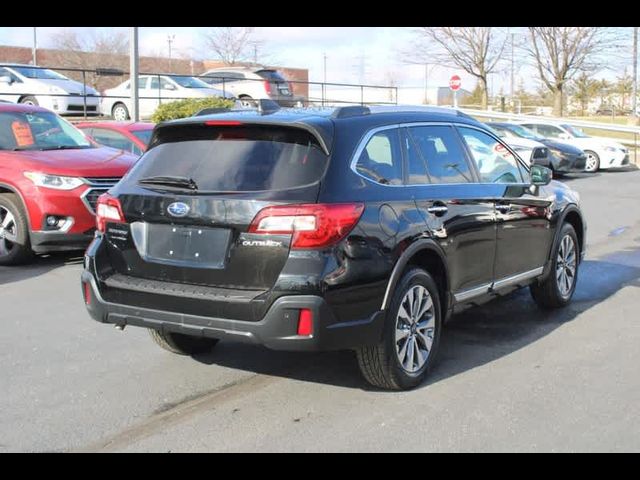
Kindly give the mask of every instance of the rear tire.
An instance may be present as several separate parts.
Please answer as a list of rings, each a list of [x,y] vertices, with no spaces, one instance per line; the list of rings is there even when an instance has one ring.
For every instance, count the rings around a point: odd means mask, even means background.
[[[14,194],[5,193],[7,194],[0,194],[0,265],[9,266],[22,264],[30,260],[33,255],[31,248],[29,230],[29,225],[26,213],[18,196]]]
[[[179,355],[191,355],[208,352],[213,349],[218,342],[218,339],[214,339],[191,336],[172,332],[164,332],[153,329],[149,329],[149,333],[157,345],[166,350]]]
[[[576,288],[578,277],[580,249],[576,233],[573,227],[569,224],[563,224],[560,234],[560,240],[553,250],[551,271],[545,280],[530,286],[530,291],[535,302],[541,307],[547,309],[561,308],[570,303]]]
[[[404,390],[416,387],[427,377],[436,359],[440,338],[441,322],[441,309],[437,284],[426,271],[419,268],[410,268],[402,277],[395,291],[386,315],[382,341],[376,345],[360,347],[356,352],[359,366],[364,378],[373,386],[389,390]]]

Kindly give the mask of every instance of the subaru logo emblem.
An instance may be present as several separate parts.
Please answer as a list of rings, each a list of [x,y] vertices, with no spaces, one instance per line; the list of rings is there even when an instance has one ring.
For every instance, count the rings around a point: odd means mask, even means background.
[[[189,213],[190,207],[186,204],[182,202],[174,202],[168,206],[167,210],[170,215],[174,217],[185,217]]]

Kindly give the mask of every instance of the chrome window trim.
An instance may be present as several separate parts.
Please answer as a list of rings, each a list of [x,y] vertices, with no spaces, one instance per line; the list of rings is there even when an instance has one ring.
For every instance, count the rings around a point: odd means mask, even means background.
[[[477,130],[490,136],[507,148],[528,174],[531,168],[517,154],[517,153],[496,136],[489,131],[478,126],[457,122],[405,122],[375,127],[367,131],[360,140],[350,163],[350,169],[358,176],[375,185],[385,187],[395,188],[437,186],[485,185],[500,185],[523,186],[531,186],[527,183],[496,183],[478,182],[456,183],[437,183],[392,185],[379,183],[363,175],[357,171],[356,166],[360,156],[371,138],[378,132],[387,130],[414,127],[427,126],[442,126],[471,128]],[[467,149],[466,142],[462,146]]]

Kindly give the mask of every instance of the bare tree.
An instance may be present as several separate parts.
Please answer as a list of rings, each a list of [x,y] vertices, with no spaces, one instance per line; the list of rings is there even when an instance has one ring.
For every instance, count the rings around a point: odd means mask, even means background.
[[[508,38],[490,27],[421,27],[416,30],[418,38],[418,51],[412,54],[424,58],[428,58],[430,63],[435,63],[449,67],[460,68],[469,74],[477,78],[482,91],[481,103],[485,110],[488,104],[488,92],[487,83],[488,75],[495,71],[502,57]]]
[[[207,48],[215,53],[221,61],[228,65],[235,65],[239,63],[251,62],[258,63],[258,53],[261,49],[263,43],[255,37],[254,27],[215,27],[204,35],[205,43]]]
[[[108,32],[94,31],[84,36],[73,30],[63,30],[55,33],[50,36],[51,45],[56,49],[48,56],[48,63],[55,67],[61,67],[85,69],[91,70],[99,67],[106,68],[118,68],[124,70],[128,69],[128,36],[126,32],[121,30],[112,30]],[[96,88],[100,88],[100,82],[105,79],[88,73],[86,77],[87,83]],[[81,81],[82,73],[64,72],[66,75]]]
[[[606,45],[603,28],[595,27],[529,27],[531,42],[527,49],[530,55],[535,61],[539,76],[541,81],[554,96],[553,113],[559,116],[563,115],[564,105],[564,93],[567,82],[573,78],[577,73],[585,71],[593,71],[597,68],[596,57]]]

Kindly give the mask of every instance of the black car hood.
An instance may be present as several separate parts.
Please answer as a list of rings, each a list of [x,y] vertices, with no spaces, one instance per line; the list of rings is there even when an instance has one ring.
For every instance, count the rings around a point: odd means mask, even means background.
[[[548,139],[544,139],[538,140],[548,147],[562,151],[564,153],[574,155],[582,155],[584,151],[574,146],[569,144]]]

